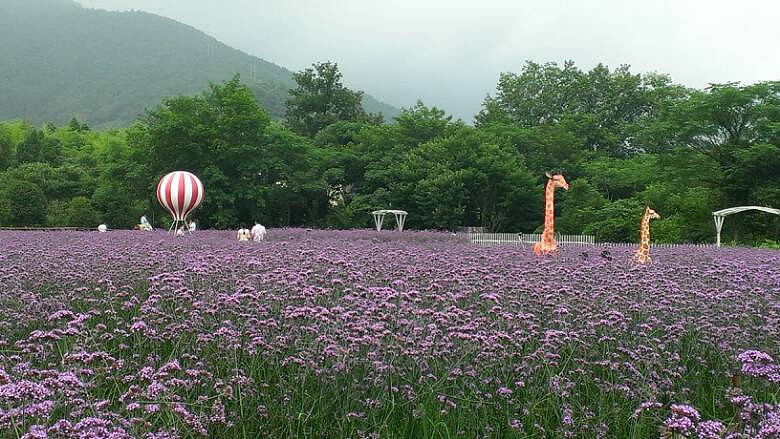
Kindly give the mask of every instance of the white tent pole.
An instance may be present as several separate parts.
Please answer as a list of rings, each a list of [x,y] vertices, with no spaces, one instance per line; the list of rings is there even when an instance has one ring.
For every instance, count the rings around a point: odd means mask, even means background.
[[[374,217],[376,229],[378,231],[380,231],[382,227],[384,217],[385,213],[374,213],[373,215]]]
[[[722,226],[724,222],[725,218],[725,216],[716,216],[714,217],[716,229],[717,234],[716,241],[717,248],[721,246],[721,234]]]
[[[715,243],[719,248],[720,246],[720,225],[718,219],[717,215],[714,219],[715,221],[715,232],[717,235],[715,239]]]

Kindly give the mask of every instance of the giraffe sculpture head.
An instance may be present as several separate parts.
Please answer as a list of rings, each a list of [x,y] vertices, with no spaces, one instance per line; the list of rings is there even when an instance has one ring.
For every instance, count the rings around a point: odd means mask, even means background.
[[[650,206],[646,206],[645,213],[646,216],[650,219],[660,219],[660,215],[653,209]]]
[[[545,174],[548,178],[548,184],[552,184],[554,189],[556,187],[560,187],[565,190],[569,190],[569,184],[565,179],[563,175],[558,173],[554,174],[548,172]]]

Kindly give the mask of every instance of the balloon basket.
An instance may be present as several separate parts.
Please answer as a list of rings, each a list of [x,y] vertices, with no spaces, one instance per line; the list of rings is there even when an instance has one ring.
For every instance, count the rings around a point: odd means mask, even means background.
[[[189,228],[184,219],[175,219],[169,228],[168,232],[173,234],[174,236],[178,236],[177,233],[179,229],[180,226],[183,227],[187,234],[191,235],[192,233],[189,229]]]

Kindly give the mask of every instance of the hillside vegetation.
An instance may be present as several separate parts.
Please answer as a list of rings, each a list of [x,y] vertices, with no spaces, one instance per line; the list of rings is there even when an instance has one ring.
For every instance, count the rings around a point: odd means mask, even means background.
[[[113,12],[84,8],[70,0],[0,0],[0,97],[0,120],[23,119],[39,124],[46,122],[63,123],[75,117],[99,128],[127,125],[166,96],[196,94],[206,88],[210,82],[220,82],[239,74],[264,109],[274,118],[283,118],[288,91],[295,85],[290,71],[274,64],[232,48],[198,30],[170,19],[139,11]],[[396,115],[398,110],[365,95],[364,106],[368,112],[381,113],[388,119]]]
[[[371,226],[371,210],[391,207],[408,211],[408,229],[455,229],[459,226],[481,226],[493,231],[532,232],[542,227],[544,172],[563,172],[571,190],[556,192],[556,231],[565,234],[594,234],[598,241],[622,242],[638,240],[638,222],[647,204],[662,216],[652,224],[652,240],[658,242],[713,242],[712,211],[735,205],[780,206],[780,81],[749,85],[723,84],[700,90],[683,88],[664,76],[633,74],[626,66],[611,70],[602,65],[585,72],[570,63],[564,65],[528,63],[520,72],[501,75],[496,94],[486,99],[474,127],[455,121],[441,109],[417,103],[386,124],[359,109],[363,96],[344,87],[333,64],[318,64],[295,75],[297,86],[286,104],[289,113],[283,122],[272,119],[237,78],[212,86],[204,93],[166,98],[136,122],[124,129],[96,130],[74,118],[69,124],[37,126],[26,122],[0,123],[0,225],[77,225],[91,228],[104,221],[112,228],[131,228],[143,213],[153,218],[156,226],[164,226],[168,218],[154,198],[154,186],[164,173],[183,168],[202,177],[207,196],[194,217],[203,228],[233,228],[259,220],[270,227],[295,226],[346,228]],[[770,245],[779,238],[780,218],[760,212],[746,212],[729,218],[723,231],[723,241]]]

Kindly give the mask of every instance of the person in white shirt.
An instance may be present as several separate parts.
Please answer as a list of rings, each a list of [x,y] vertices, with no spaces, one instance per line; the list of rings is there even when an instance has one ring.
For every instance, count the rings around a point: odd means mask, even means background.
[[[151,231],[154,229],[148,221],[147,216],[143,215],[140,220],[140,224],[138,226],[138,230],[147,231]]]
[[[190,220],[188,224],[188,228],[189,232],[194,232],[196,229],[196,223],[192,220]]]
[[[238,241],[249,241],[251,236],[250,233],[249,229],[243,227],[238,230],[237,237]]]
[[[99,233],[103,233],[107,232],[108,229],[106,224],[100,224],[97,229]]]
[[[264,226],[256,222],[251,231],[251,233],[252,237],[255,242],[259,242],[264,240],[266,234],[266,230]]]

